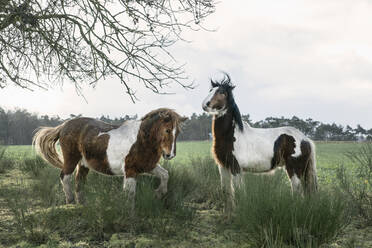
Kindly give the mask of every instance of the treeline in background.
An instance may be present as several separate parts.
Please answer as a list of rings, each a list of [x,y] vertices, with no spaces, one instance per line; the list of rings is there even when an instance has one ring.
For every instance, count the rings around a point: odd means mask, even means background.
[[[309,119],[304,120],[294,116],[290,119],[282,117],[269,117],[264,120],[256,122],[252,122],[249,115],[242,115],[243,120],[248,122],[253,127],[267,128],[285,126],[292,126],[297,128],[305,134],[315,140],[330,141],[372,141],[372,129],[365,129],[359,125],[354,129],[348,125],[346,127],[335,123],[329,124]],[[24,109],[6,110],[0,107],[0,143],[8,145],[30,145],[32,142],[32,137],[36,129],[41,126],[56,126],[68,119],[71,119],[82,116],[71,114],[69,118],[63,119],[57,116],[39,115],[31,113]],[[179,141],[202,140],[206,140],[211,139],[211,116],[204,113],[199,115],[194,113],[184,124],[183,129],[178,139]],[[120,124],[126,120],[133,119],[137,119],[138,115],[132,116],[125,115],[119,118],[111,118],[108,116],[102,116],[98,119],[109,123]]]

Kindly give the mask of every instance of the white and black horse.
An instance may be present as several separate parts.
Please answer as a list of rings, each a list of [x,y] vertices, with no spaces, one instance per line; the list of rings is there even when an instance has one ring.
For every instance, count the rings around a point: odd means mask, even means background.
[[[218,82],[211,80],[211,89],[209,94],[203,102],[202,107],[206,112],[213,115],[212,127],[213,141],[212,151],[215,160],[219,167],[222,189],[228,196],[228,201],[225,207],[228,212],[233,206],[234,184],[241,184],[241,172],[247,172],[260,173],[272,171],[279,167],[285,166],[288,176],[291,180],[292,190],[301,194],[306,193],[311,193],[317,191],[317,177],[316,172],[315,149],[314,143],[299,130],[292,127],[264,128],[253,128],[247,123],[242,121],[239,109],[235,102],[232,91],[235,87],[231,82],[229,75],[226,73],[224,79]]]

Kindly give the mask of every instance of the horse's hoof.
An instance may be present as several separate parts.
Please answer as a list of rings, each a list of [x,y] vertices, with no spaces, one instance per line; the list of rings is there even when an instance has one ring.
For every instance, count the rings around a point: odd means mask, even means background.
[[[75,204],[75,200],[74,199],[72,200],[66,200],[66,205],[69,204]]]
[[[165,194],[165,193],[158,189],[156,190],[155,191],[155,195],[158,199],[162,199]]]

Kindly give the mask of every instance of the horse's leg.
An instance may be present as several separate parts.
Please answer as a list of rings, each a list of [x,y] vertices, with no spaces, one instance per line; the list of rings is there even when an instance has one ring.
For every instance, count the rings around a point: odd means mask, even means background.
[[[74,200],[74,196],[72,190],[72,182],[71,184],[72,175],[77,165],[81,159],[81,154],[71,149],[72,148],[61,143],[61,148],[63,155],[64,161],[62,170],[60,176],[60,178],[66,198],[66,204],[72,203]]]
[[[299,193],[297,194],[303,195],[303,190],[302,183],[300,179],[297,174],[295,174],[290,178],[291,180],[292,192]]]
[[[286,168],[287,174],[291,182],[292,195],[294,193],[299,193],[297,194],[303,195],[303,189],[301,179],[300,181],[301,176],[297,175],[296,171],[294,170],[293,166],[286,164]]]
[[[136,178],[134,177],[126,177],[125,175],[124,180],[124,184],[123,188],[125,193],[127,194],[128,200],[129,201],[131,206],[130,205],[132,212],[134,209],[135,202],[136,184]]]
[[[241,173],[240,173],[238,174],[237,174],[233,176],[232,177],[233,183],[233,187],[239,188],[240,189],[244,184],[243,177]]]
[[[169,176],[169,172],[159,165],[158,165],[149,173],[157,177],[161,180],[160,183],[159,187],[155,190],[156,196],[160,198],[167,192],[167,188]]]
[[[221,188],[222,190],[225,203],[224,210],[226,213],[230,214],[232,210],[234,207],[234,194],[233,181],[232,176],[230,170],[225,168],[226,167],[219,166],[219,169],[221,181]]]
[[[73,164],[68,164],[71,165],[67,167],[67,169],[65,165],[60,174],[60,178],[64,193],[65,193],[66,200],[66,204],[69,204],[74,202],[74,196],[72,190],[72,174],[76,166],[76,163],[73,167]]]
[[[77,167],[77,170],[75,176],[75,195],[76,203],[81,204],[83,203],[83,198],[81,190],[86,181],[86,177],[89,171],[89,168],[83,166],[82,162],[80,162]]]

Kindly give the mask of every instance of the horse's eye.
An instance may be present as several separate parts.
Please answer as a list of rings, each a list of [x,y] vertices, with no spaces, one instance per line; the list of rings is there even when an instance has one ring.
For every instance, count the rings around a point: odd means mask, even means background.
[[[170,131],[172,130],[168,129],[166,131],[168,134],[172,132]]]

